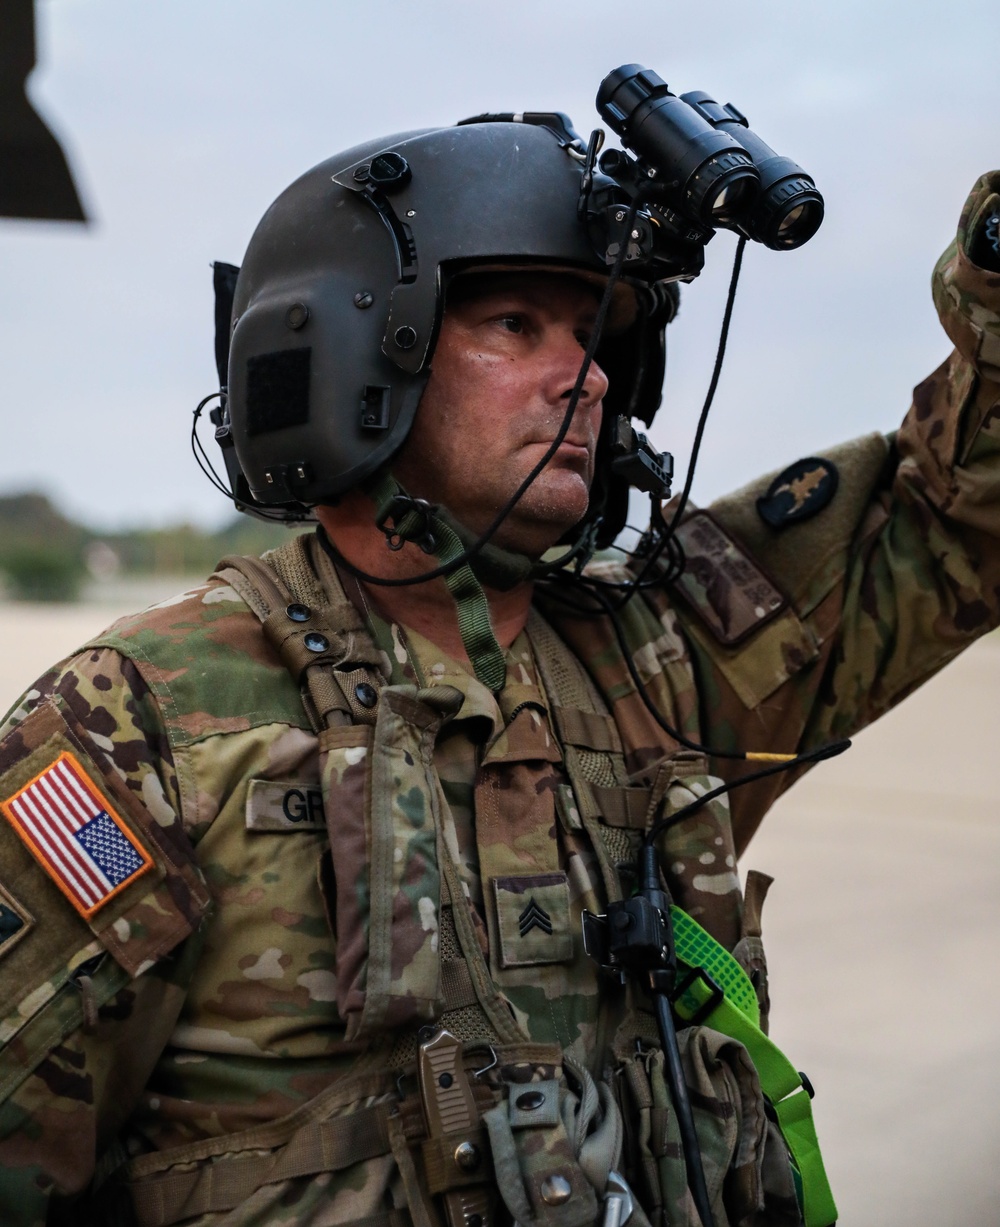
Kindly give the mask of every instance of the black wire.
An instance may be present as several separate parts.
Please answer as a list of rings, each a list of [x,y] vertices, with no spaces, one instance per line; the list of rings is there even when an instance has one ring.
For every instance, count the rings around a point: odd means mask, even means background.
[[[651,516],[651,533],[658,539],[638,574],[626,583],[617,584],[607,581],[596,581],[606,588],[617,588],[620,594],[617,608],[622,608],[635,592],[647,587],[665,585],[679,577],[684,565],[683,552],[676,538],[676,530],[688,502],[708,418],[718,386],[725,356],[737,288],[747,241],[746,236],[741,236],[736,247],[715,359],[709,385],[699,416],[683,488],[669,525],[664,524],[658,532],[654,530]],[[650,575],[665,550],[675,550],[675,555],[664,574]]]
[[[203,473],[214,487],[232,501],[236,501],[232,492],[223,482],[208,455],[202,443],[197,431],[198,424],[205,406],[212,400],[222,395],[221,391],[216,391],[203,398],[194,410],[191,431],[191,448],[196,462]]]
[[[325,531],[319,534],[320,542],[328,554],[358,579],[381,587],[403,587],[425,582],[450,574],[479,554],[496,533],[512,510],[555,455],[569,430],[586,378],[600,342],[612,300],[614,289],[620,279],[628,248],[627,238],[621,244],[609,274],[576,380],[560,428],[545,453],[498,512],[493,520],[476,541],[450,562],[412,577],[380,577],[368,573],[350,563],[330,540]],[[623,227],[626,237],[630,231],[641,201],[638,194],[630,204]]]
[[[635,688],[645,706],[660,728],[685,748],[716,758],[746,761],[746,751],[727,751],[704,745],[688,737],[670,724],[650,697],[636,667],[615,607],[599,590],[593,590],[588,593],[600,606],[609,619],[624,660]],[[549,594],[559,599],[559,595],[545,588]]]
[[[852,743],[849,739],[842,739],[799,754],[793,759],[783,763],[772,764],[714,788],[674,813],[653,823],[644,839],[644,845],[649,846],[664,832],[682,821],[715,798],[743,786],[780,773],[837,756],[851,747]]]
[[[198,434],[198,425],[205,407],[211,400],[222,397],[222,390],[211,393],[202,399],[194,410],[190,437],[191,447],[196,463],[212,486],[232,503],[236,509],[241,511],[245,509],[244,505],[222,479],[215,468]],[[271,512],[261,506],[254,508],[254,514],[271,522],[285,524],[289,522],[281,511]]]
[[[725,355],[736,290],[747,240],[746,236],[741,236],[737,244],[715,362],[709,387],[697,427],[684,487],[671,521],[669,531],[673,533],[682,516],[688,501],[709,412],[718,384]]]

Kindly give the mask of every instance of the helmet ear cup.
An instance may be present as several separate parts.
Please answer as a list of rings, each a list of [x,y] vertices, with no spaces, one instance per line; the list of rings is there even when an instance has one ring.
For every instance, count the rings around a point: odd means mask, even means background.
[[[646,427],[650,426],[661,404],[666,361],[666,326],[676,315],[679,305],[679,290],[675,283],[661,284],[636,289],[639,313],[635,324],[624,333],[602,342],[595,358],[609,380],[595,462],[595,474],[587,520],[601,519],[596,541],[598,549],[610,546],[627,523],[630,485],[625,479],[614,474],[611,467],[611,444],[616,419],[620,416],[639,419]],[[577,525],[568,537],[572,538],[580,532]]]

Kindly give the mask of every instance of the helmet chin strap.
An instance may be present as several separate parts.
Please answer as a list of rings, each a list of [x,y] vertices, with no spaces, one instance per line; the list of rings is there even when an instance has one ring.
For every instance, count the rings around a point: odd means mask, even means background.
[[[412,542],[445,566],[468,553],[465,544],[436,506],[407,495],[389,471],[384,468],[362,487],[376,504],[376,524],[385,533],[390,549],[399,549],[407,542]],[[506,680],[506,665],[503,652],[493,630],[487,598],[471,564],[470,558],[445,574],[444,578],[455,602],[460,635],[476,677],[495,694],[502,689]]]
[[[578,557],[585,562],[593,551],[597,525],[588,525],[578,540],[556,559],[545,562],[487,543],[479,545],[479,538],[456,520],[446,509],[407,494],[388,469],[380,470],[362,487],[376,505],[376,524],[386,537],[390,549],[400,550],[405,542],[416,544],[444,568],[461,558],[461,562],[443,576],[455,602],[460,635],[476,677],[496,694],[506,681],[505,657],[493,630],[488,602],[482,584],[504,591],[544,575]]]

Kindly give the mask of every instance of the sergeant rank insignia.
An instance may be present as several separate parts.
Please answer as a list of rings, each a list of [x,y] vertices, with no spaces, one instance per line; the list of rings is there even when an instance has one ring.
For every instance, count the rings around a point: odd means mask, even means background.
[[[761,518],[775,530],[810,518],[826,507],[834,497],[838,486],[839,476],[836,466],[828,460],[811,457],[800,460],[790,466],[775,478],[765,495],[757,500],[756,507]]]
[[[135,839],[124,822],[96,790],[73,754],[65,752],[0,807],[31,852],[78,912],[86,919],[152,866],[152,859]]]

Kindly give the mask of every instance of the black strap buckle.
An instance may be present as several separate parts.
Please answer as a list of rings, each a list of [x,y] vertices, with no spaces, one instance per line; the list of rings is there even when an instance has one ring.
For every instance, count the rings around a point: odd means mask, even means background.
[[[684,1026],[698,1026],[707,1019],[724,998],[724,990],[702,966],[696,966],[680,979],[671,995],[671,1003],[674,1004],[699,980],[710,990],[710,996],[695,1012],[690,1018],[683,1018]]]
[[[437,540],[432,527],[433,518],[437,513],[438,507],[424,499],[411,496],[401,492],[394,495],[383,515],[376,520],[377,527],[383,532],[390,550],[399,551],[407,541],[414,543],[425,553],[433,554],[437,547]]]

